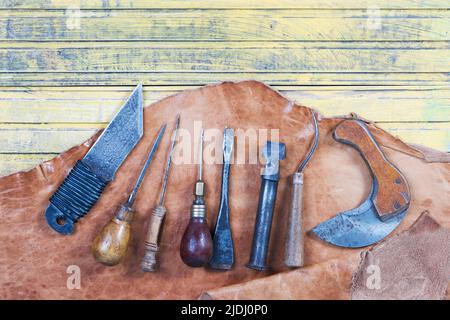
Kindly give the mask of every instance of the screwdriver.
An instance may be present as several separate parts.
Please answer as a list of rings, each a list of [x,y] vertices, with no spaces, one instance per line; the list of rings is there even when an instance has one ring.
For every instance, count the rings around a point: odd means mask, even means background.
[[[303,193],[303,171],[310,160],[318,145],[318,126],[315,113],[311,110],[311,115],[314,127],[314,135],[309,152],[305,158],[300,164],[293,176],[291,201],[289,210],[288,225],[286,237],[285,255],[284,262],[287,267],[296,268],[304,266],[304,252],[303,219],[302,207]]]
[[[191,208],[191,216],[187,227],[182,238],[180,246],[180,255],[183,262],[190,267],[201,267],[206,265],[212,257],[213,244],[211,234],[207,224],[206,215],[206,205],[204,200],[205,190],[205,184],[202,179],[203,161],[203,151],[204,131],[202,128],[200,136],[200,162],[199,166],[198,179],[195,184],[194,194],[195,198]]]
[[[142,270],[146,272],[152,272],[157,271],[159,263],[157,254],[159,250],[159,246],[160,236],[165,216],[167,211],[164,205],[165,196],[173,152],[176,139],[180,123],[180,115],[177,115],[175,128],[173,131],[170,149],[163,178],[162,186],[158,205],[153,209],[149,224],[145,242],[145,253],[141,265]]]
[[[161,128],[154,142],[147,159],[135,185],[126,203],[121,205],[117,214],[104,226],[102,230],[95,239],[92,245],[92,251],[96,260],[101,263],[108,266],[114,266],[121,262],[126,253],[131,233],[131,223],[135,212],[132,207],[134,203],[138,190],[148,168],[156,151],[164,133],[166,126],[165,123]]]

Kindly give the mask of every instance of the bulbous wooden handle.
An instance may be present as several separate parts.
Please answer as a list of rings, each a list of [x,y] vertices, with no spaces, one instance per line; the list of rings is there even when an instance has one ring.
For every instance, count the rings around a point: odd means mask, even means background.
[[[371,170],[377,185],[377,192],[373,201],[375,207],[380,218],[384,220],[399,212],[401,212],[409,206],[410,198],[410,194],[408,184],[406,180],[397,168],[387,159],[365,123],[360,120],[345,120],[336,126],[334,133],[334,137],[337,141],[351,145],[359,151],[367,163]]]
[[[92,245],[92,252],[96,260],[101,263],[108,266],[114,266],[121,262],[125,256],[128,246],[131,233],[131,222],[134,214],[134,210],[126,206],[121,206],[119,212],[104,226],[102,230],[95,239]]]
[[[159,250],[159,244],[162,226],[166,212],[165,208],[161,206],[157,206],[153,211],[151,216],[147,234],[145,242],[145,254],[141,266],[142,270],[146,272],[152,272],[157,271],[159,263],[157,254]]]
[[[180,248],[180,254],[181,258],[185,264],[191,267],[201,267],[206,265],[212,257],[212,250],[213,246],[211,234],[208,226],[204,217],[191,217],[188,225],[182,238]]]

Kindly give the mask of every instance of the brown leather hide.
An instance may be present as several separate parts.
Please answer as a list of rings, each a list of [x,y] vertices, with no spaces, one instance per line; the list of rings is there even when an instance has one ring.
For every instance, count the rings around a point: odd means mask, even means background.
[[[76,161],[84,155],[95,138],[62,154],[30,171],[17,173],[0,179],[0,238],[2,245],[0,260],[0,298],[76,299],[80,298],[101,299],[109,298],[116,299],[196,298],[203,292],[215,288],[241,283],[283,271],[284,231],[287,220],[289,193],[288,180],[309,146],[313,133],[310,117],[310,109],[296,105],[261,83],[249,81],[238,83],[225,83],[184,92],[164,99],[146,108],[144,118],[145,135],[121,167],[115,178],[91,212],[77,224],[75,234],[68,236],[59,235],[47,226],[43,214],[49,199]],[[127,257],[122,265],[110,268],[96,263],[90,251],[91,242],[131,190],[147,154],[149,147],[163,121],[173,123],[176,112],[181,114],[181,127],[193,131],[193,121],[202,121],[204,128],[208,128],[279,129],[281,141],[287,144],[287,158],[281,164],[281,178],[270,246],[270,263],[274,268],[269,272],[261,273],[245,268],[249,256],[260,182],[260,164],[233,165],[231,174],[230,189],[231,220],[236,252],[236,267],[229,272],[217,272],[202,268],[196,269],[185,266],[179,256],[179,243],[188,219],[197,167],[193,165],[173,165],[166,198],[167,215],[161,243],[161,267],[159,272],[150,274],[140,271],[146,222],[159,194],[162,174],[171,135],[165,135],[136,200],[135,207],[137,212],[133,225],[133,235]],[[356,150],[332,140],[331,131],[341,118],[319,120],[320,139],[317,151],[305,172],[304,197],[304,222],[306,230],[344,210],[357,206],[367,195],[371,181],[368,168]],[[404,173],[411,187],[412,201],[408,214],[398,230],[404,230],[427,208],[442,226],[450,228],[449,190],[450,164],[426,162],[422,153],[374,126],[370,129],[388,157]],[[308,236],[306,240],[306,264],[310,266],[343,256],[345,260],[356,262],[354,267],[345,263],[329,277],[316,276],[311,289],[305,293],[291,294],[291,298],[347,298],[348,292],[337,290],[328,291],[327,279],[348,277],[357,265],[358,250],[340,249]],[[206,182],[209,224],[213,227],[219,204],[221,177],[221,165],[206,164],[204,170],[204,178]],[[81,271],[81,289],[69,290],[66,286],[68,275],[66,271],[69,265],[78,265]],[[294,281],[285,281],[278,291],[287,290],[301,292]],[[245,297],[261,297],[261,293],[249,291]]]

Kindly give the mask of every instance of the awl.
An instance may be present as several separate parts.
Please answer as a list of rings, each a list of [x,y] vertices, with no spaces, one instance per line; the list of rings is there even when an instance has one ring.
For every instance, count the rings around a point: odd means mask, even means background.
[[[176,119],[176,124],[173,133],[168,157],[165,170],[158,204],[152,211],[144,244],[145,244],[145,254],[141,263],[141,269],[146,272],[153,272],[157,271],[159,264],[159,257],[158,253],[160,249],[159,243],[167,210],[164,204],[165,197],[171,164],[176,139],[180,123],[180,115],[178,115]]]
[[[133,207],[138,191],[164,134],[166,125],[163,125],[160,130],[153,144],[146,161],[142,169],[135,185],[126,203],[121,205],[117,213],[103,228],[94,241],[92,247],[93,254],[96,260],[104,265],[113,266],[119,263],[124,259],[128,246],[131,234],[131,225],[135,211]]]
[[[61,234],[71,234],[74,230],[74,224],[81,218],[87,214],[101,196],[102,192],[108,183],[113,180],[116,172],[130,152],[141,138],[143,134],[143,116],[142,93],[142,85],[139,84],[83,159],[78,161],[69,174],[50,199],[50,203],[45,213],[46,221],[51,228]]]

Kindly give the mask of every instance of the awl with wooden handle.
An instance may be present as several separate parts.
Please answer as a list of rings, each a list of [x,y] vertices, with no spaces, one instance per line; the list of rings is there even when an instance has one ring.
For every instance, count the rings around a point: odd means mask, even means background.
[[[149,153],[148,157],[140,174],[134,188],[129,197],[126,203],[121,205],[118,212],[104,227],[95,239],[92,245],[92,252],[96,260],[101,263],[108,266],[114,266],[121,262],[126,253],[131,233],[131,224],[134,214],[133,205],[138,191],[143,179],[155,153],[164,133],[166,125],[163,125],[158,134]]]
[[[180,123],[180,116],[178,115],[176,120],[176,124],[172,136],[171,144],[163,179],[161,191],[158,204],[153,210],[150,219],[147,234],[145,240],[145,254],[142,260],[141,267],[144,272],[152,272],[157,271],[159,264],[158,257],[159,247],[159,243],[165,217],[167,211],[164,202],[171,164],[174,147]]]

